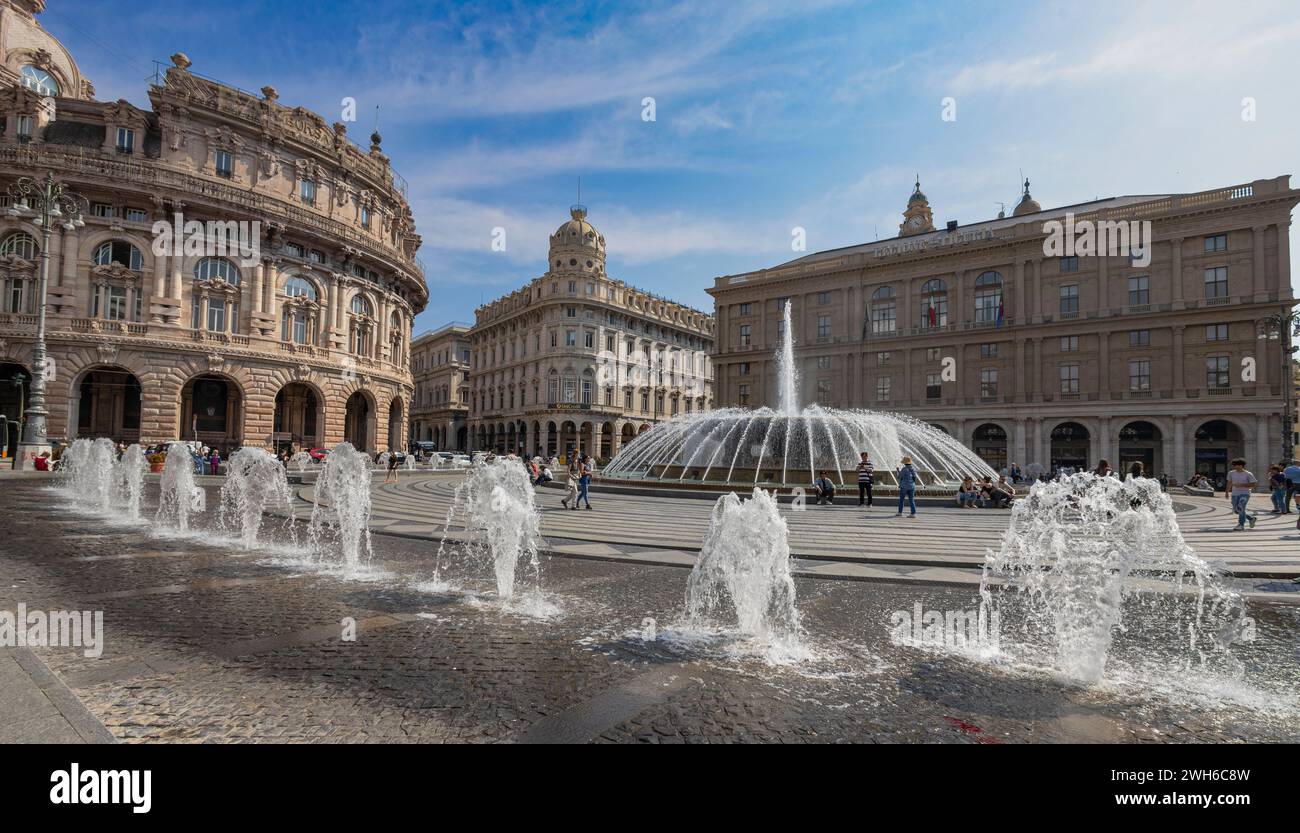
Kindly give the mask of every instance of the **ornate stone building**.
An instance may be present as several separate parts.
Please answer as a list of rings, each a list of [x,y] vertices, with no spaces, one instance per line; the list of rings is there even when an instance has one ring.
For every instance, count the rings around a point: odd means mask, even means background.
[[[470,404],[470,440],[473,448],[559,455],[576,448],[603,461],[617,454],[622,444],[657,422],[681,413],[710,409],[713,404],[712,350],[714,325],[710,315],[626,285],[605,273],[605,239],[587,220],[584,206],[572,206],[571,217],[550,238],[548,271],[518,290],[479,308],[471,335]]]
[[[52,229],[47,313],[52,366],[46,374],[51,438],[106,436],[131,443],[194,439],[226,449],[245,444],[269,447],[330,445],[346,439],[370,452],[404,442],[411,389],[408,348],[413,318],[428,302],[406,190],[373,134],[368,149],[353,144],[343,124],[331,125],[312,112],[282,104],[269,85],[258,96],[194,75],[184,54],[175,55],[161,82],[148,89],[152,110],[96,99],[72,57],[35,19],[43,0],[0,0],[0,115],[0,194],[20,177],[54,176],[86,199],[84,228]],[[30,378],[41,229],[13,211],[0,217],[0,410],[13,419],[20,389],[9,382],[18,373]],[[184,247],[159,247],[157,221],[206,224],[184,232]],[[215,255],[218,238],[233,239],[243,229],[248,251]]]
[[[1284,176],[1199,193],[1125,196],[1044,211],[1026,190],[1013,216],[936,230],[918,181],[898,237],[802,257],[769,269],[717,278],[712,288],[718,325],[715,365],[720,404],[754,406],[775,404],[775,361],[782,301],[791,299],[803,401],[910,413],[960,438],[996,468],[1012,463],[1089,468],[1105,457],[1117,468],[1141,460],[1149,471],[1184,480],[1196,470],[1221,478],[1232,456],[1246,456],[1257,473],[1289,452],[1289,432],[1282,424],[1291,389],[1280,352],[1289,348],[1289,332],[1280,336],[1267,320],[1292,309],[1289,243],[1290,214],[1300,195]],[[1150,221],[1154,240],[1148,264],[1141,256],[1045,256],[1046,223],[1070,213],[1076,222]]]
[[[411,367],[414,380],[414,391],[411,407],[411,442],[426,441],[435,443],[438,450],[468,450],[469,376],[471,349],[469,325],[454,322],[414,339],[411,346]]]

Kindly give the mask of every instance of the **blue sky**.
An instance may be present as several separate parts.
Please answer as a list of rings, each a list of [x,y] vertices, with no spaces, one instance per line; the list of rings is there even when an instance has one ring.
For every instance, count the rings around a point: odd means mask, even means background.
[[[1021,170],[1044,207],[1121,194],[1202,190],[1300,171],[1300,19],[1291,0],[1279,2],[886,3],[821,0],[734,2],[419,2],[412,0],[265,2],[238,0],[187,10],[173,0],[50,0],[41,21],[72,50],[102,99],[124,98],[143,106],[154,63],[183,50],[200,73],[251,91],[271,83],[289,106],[303,105],[337,121],[346,95],[359,102],[351,136],[365,143],[378,104],[385,149],[410,185],[432,299],[416,331],[473,318],[474,308],[545,271],[547,236],[565,219],[580,176],[590,219],[607,237],[609,275],[709,311],[712,278],[790,260],[792,228],[806,228],[809,252],[894,235],[916,172],[940,222],[986,220],[1017,199]],[[492,229],[506,229],[506,252],[491,251]],[[941,119],[941,100],[956,98],[956,121]],[[1256,99],[1256,121],[1243,122],[1241,100]],[[655,98],[656,121],[643,121],[641,101]],[[1293,245],[1293,276],[1300,271],[1300,245]]]

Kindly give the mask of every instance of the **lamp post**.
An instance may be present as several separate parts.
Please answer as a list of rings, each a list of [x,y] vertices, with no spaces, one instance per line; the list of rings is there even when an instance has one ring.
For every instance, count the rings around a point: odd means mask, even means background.
[[[1292,344],[1292,339],[1300,335],[1300,313],[1293,311],[1289,305],[1283,307],[1280,313],[1263,318],[1257,324],[1257,338],[1262,341],[1281,341],[1281,381],[1284,399],[1284,410],[1282,416],[1282,460],[1290,461],[1294,454],[1293,434],[1292,393],[1295,384],[1292,371],[1292,356],[1296,349]]]
[[[53,224],[58,223],[67,231],[84,226],[82,207],[86,198],[65,189],[64,183],[56,182],[51,171],[41,180],[23,176],[7,188],[13,204],[7,212],[10,217],[29,219],[42,230],[42,244],[40,252],[40,273],[38,291],[38,314],[36,338],[33,350],[33,372],[28,403],[24,413],[25,419],[14,467],[21,470],[35,469],[35,457],[51,451],[46,432],[45,384],[46,378],[46,298],[49,275],[49,250]]]

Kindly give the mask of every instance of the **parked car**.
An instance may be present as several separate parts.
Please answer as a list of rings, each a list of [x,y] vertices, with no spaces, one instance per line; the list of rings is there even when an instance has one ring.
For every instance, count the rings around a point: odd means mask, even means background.
[[[322,464],[330,452],[330,449],[326,448],[313,448],[308,452],[314,462]]]

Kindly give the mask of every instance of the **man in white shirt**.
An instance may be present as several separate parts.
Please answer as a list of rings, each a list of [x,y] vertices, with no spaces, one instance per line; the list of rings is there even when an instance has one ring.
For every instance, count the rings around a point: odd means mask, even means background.
[[[1232,470],[1228,472],[1226,488],[1230,497],[1232,507],[1238,516],[1238,524],[1232,531],[1242,531],[1247,523],[1253,529],[1257,523],[1254,513],[1248,513],[1247,506],[1252,491],[1258,482],[1254,475],[1245,469],[1246,462],[1242,457],[1231,460]]]

